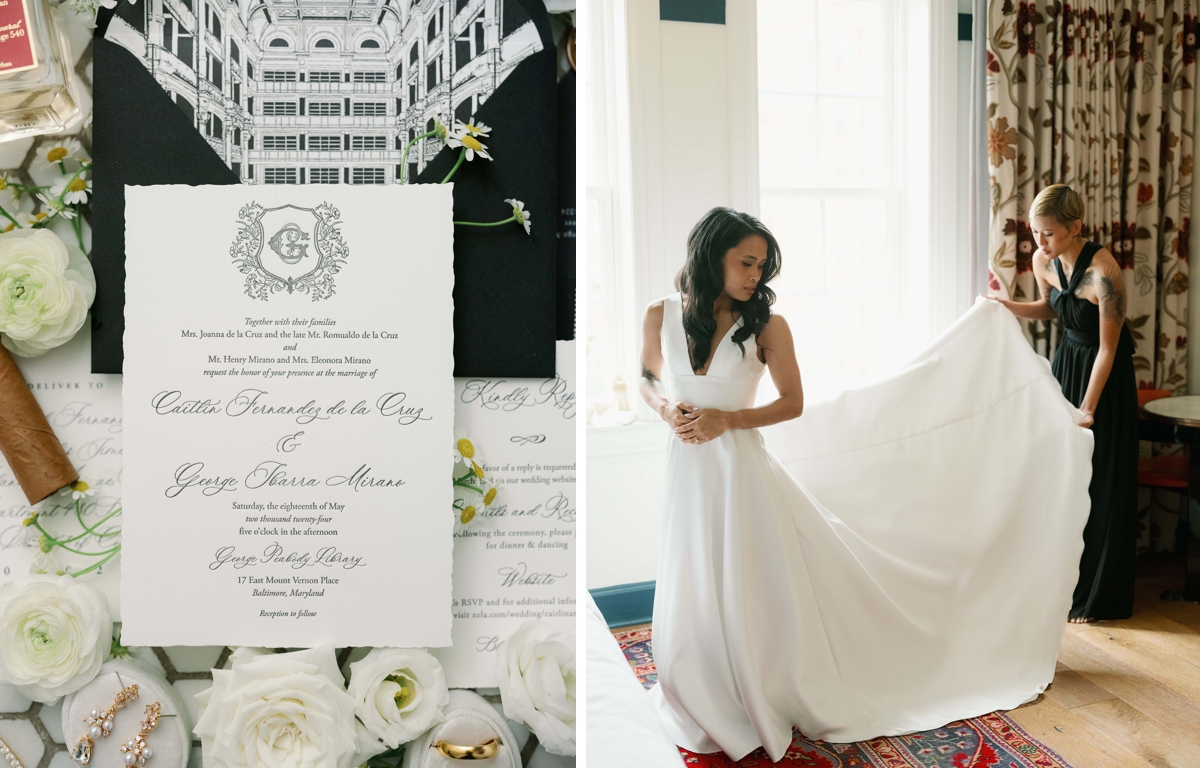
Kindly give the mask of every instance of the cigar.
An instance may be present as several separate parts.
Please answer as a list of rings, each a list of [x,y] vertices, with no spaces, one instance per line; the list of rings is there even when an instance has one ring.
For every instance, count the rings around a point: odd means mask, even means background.
[[[0,345],[0,450],[31,505],[38,503],[79,478],[78,474],[46,419],[43,411],[31,392],[25,379],[6,348]]]

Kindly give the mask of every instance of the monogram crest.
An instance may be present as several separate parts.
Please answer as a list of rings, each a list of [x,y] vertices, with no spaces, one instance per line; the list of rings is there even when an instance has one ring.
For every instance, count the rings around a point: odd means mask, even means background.
[[[346,261],[348,250],[338,228],[340,212],[327,202],[312,208],[288,205],[267,209],[253,201],[239,211],[239,232],[230,252],[239,271],[246,275],[245,291],[248,296],[266,301],[277,292],[306,293],[315,301],[328,298],[335,293],[334,278]]]

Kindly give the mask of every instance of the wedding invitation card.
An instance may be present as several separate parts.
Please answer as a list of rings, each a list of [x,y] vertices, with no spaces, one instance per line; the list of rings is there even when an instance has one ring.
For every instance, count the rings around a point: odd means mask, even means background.
[[[87,573],[80,576],[107,595],[114,619],[120,620],[120,557],[111,551],[121,543],[122,397],[122,376],[90,373],[90,327],[86,325],[65,345],[34,358],[15,358],[40,407],[88,489],[76,501],[69,490],[53,495],[32,509],[4,459],[0,456],[0,584],[30,573],[33,565],[46,572]],[[76,539],[68,544],[76,553],[56,547],[50,555],[42,555],[39,544],[42,534],[35,526],[22,524],[33,509],[37,509],[39,525],[58,540]]]
[[[479,510],[467,525],[458,525],[454,537],[453,647],[432,650],[443,664],[449,687],[495,687],[496,648],[528,619],[544,619],[566,631],[575,625],[575,570],[577,501],[575,496],[576,448],[575,341],[558,341],[556,352],[558,375],[547,379],[456,378],[455,420],[458,431],[473,440],[486,475],[501,484],[494,503]]]
[[[453,234],[451,185],[361,186],[126,187],[126,220],[124,549],[122,566],[123,642],[134,645],[371,646],[445,646],[451,641],[453,382],[452,374]]]

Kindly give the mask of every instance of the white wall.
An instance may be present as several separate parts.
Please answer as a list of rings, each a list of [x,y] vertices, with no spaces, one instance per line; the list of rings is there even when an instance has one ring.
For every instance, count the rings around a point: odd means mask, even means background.
[[[629,0],[625,4],[629,83],[629,140],[632,171],[629,218],[632,235],[634,311],[639,314],[650,301],[673,292],[673,278],[685,259],[687,233],[704,212],[720,204],[757,213],[757,64],[755,50],[756,25],[753,0],[728,0],[726,25],[659,21],[657,1]],[[667,431],[660,421],[587,429],[588,588],[654,579]]]

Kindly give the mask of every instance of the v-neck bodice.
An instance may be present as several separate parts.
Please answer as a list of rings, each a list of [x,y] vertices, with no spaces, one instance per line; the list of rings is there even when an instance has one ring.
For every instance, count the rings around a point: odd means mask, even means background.
[[[732,338],[736,330],[745,323],[741,316],[715,345],[706,373],[698,376],[692,369],[686,335],[683,325],[682,298],[678,293],[665,298],[661,342],[668,370],[667,383],[674,399],[699,407],[707,407],[725,410],[739,410],[753,406],[758,383],[766,366],[758,358],[754,337],[744,341],[745,353]]]

